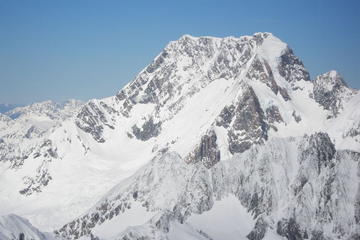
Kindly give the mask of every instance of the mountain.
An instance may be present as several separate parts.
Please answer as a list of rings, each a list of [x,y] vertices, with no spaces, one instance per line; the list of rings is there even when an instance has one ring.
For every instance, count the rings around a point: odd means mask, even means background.
[[[219,38],[183,36],[179,40],[170,42],[151,64],[141,71],[137,77],[112,97],[90,100],[70,116],[23,143],[25,137],[1,137],[0,214],[14,213],[29,218],[35,226],[47,231],[54,230],[57,236],[64,239],[171,239],[335,239],[357,239],[360,235],[360,188],[359,184],[360,160],[360,92],[350,88],[335,70],[322,74],[312,81],[302,62],[288,45],[270,33],[257,33],[251,36]],[[5,116],[2,124],[15,121]],[[20,125],[6,128],[16,132]]]
[[[0,104],[0,114],[3,113],[7,112],[17,107],[19,107],[22,105],[14,104]]]
[[[57,103],[50,101],[35,103],[28,106],[20,107],[15,108],[3,114],[0,114],[0,157],[3,162],[8,162],[11,164],[11,168],[15,169],[21,166],[28,156],[34,149],[35,145],[42,141],[44,142],[44,136],[49,134],[51,130],[56,128],[61,125],[62,122],[72,117],[79,109],[84,104],[77,100],[70,100],[63,103]]]
[[[64,120],[70,117],[76,113],[76,112],[83,104],[81,101],[73,99],[61,103],[57,103],[52,101],[46,101],[32,104],[27,106],[17,107],[3,113],[13,119],[26,118],[31,118],[33,119],[37,117],[42,118],[47,118],[51,120]]]

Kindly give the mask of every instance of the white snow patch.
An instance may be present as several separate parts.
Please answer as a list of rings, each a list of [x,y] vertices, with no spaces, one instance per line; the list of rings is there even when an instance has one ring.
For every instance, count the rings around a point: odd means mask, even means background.
[[[214,239],[225,239],[229,240],[246,239],[246,235],[250,233],[254,226],[255,222],[250,213],[246,209],[235,196],[231,195],[219,201],[215,201],[213,207],[208,211],[201,214],[193,214],[188,218],[187,223],[191,224],[194,228],[205,233]]]

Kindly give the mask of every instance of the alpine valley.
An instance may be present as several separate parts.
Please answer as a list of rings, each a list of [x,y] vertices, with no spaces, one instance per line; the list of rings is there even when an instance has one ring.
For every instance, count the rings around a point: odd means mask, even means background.
[[[52,240],[225,240],[245,239],[254,240],[301,240],[360,239],[360,91],[350,88],[336,71],[329,71],[312,80],[300,59],[296,56],[288,45],[270,33],[257,33],[252,36],[218,38],[183,36],[179,40],[170,42],[156,58],[129,83],[114,96],[102,99],[93,99],[85,103],[73,100],[60,105],[49,101],[13,109],[0,115],[0,219],[0,240],[18,239],[21,234],[27,239]]]

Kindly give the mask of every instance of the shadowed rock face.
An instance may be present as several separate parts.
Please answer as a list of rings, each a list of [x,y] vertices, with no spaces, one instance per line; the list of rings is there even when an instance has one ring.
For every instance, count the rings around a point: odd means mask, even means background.
[[[25,240],[25,236],[24,233],[20,233],[19,236],[19,240]]]
[[[259,240],[263,239],[266,233],[268,227],[268,223],[262,218],[259,218],[256,223],[254,228],[247,236],[248,239],[251,240]]]
[[[267,61],[266,60],[262,60],[262,61],[258,58],[256,57],[253,61],[247,74],[247,78],[255,80],[259,80],[264,83],[276,94],[278,93],[279,89],[278,85],[276,83],[274,78],[273,73]]]
[[[104,127],[103,128],[103,123],[106,124],[107,122],[106,118],[105,118],[104,114],[95,103],[91,102],[90,102],[84,106],[78,114],[77,117],[78,118],[76,122],[77,126],[85,132],[86,132],[92,135],[95,140],[100,143],[105,142],[105,140],[102,136],[103,131]]]
[[[276,230],[279,235],[285,237],[289,240],[300,240],[304,239],[304,235],[305,235],[300,229],[300,227],[298,223],[296,223],[295,219],[291,218],[287,220],[282,220],[277,223],[277,230]]]
[[[105,128],[114,129],[112,122],[113,119],[108,119],[106,115],[118,115],[118,112],[110,106],[108,106],[105,102],[101,101],[92,100],[82,107],[82,108],[78,114],[75,122],[77,126],[85,132],[91,134],[96,141],[100,143],[106,142],[103,136],[103,132]]]
[[[265,114],[267,119],[270,124],[283,122],[281,115],[277,106],[272,105],[265,110]]]
[[[293,111],[292,114],[292,116],[297,123],[298,123],[302,120],[300,115],[297,114],[296,111]]]
[[[284,100],[287,101],[291,100],[291,99],[286,89],[279,87],[279,91]]]
[[[218,150],[218,147],[216,142],[217,138],[217,137],[214,131],[210,131],[209,135],[204,135],[201,140],[201,142],[199,154],[200,158],[203,163],[205,167],[209,168],[213,166],[219,161],[220,161],[220,150]]]
[[[324,74],[318,76],[314,82],[313,96],[316,102],[317,102],[325,108],[323,109],[329,110],[335,117],[339,112],[342,107],[343,98],[352,93],[352,91],[348,88],[346,84],[340,75],[335,71],[331,71]]]
[[[225,106],[221,112],[218,119],[217,118],[216,124],[217,126],[221,126],[227,129],[229,128],[232,122],[233,118],[235,115],[235,109],[236,109],[234,105],[229,105],[231,106]]]
[[[305,160],[306,159],[317,159],[316,164],[318,173],[321,173],[320,172],[323,167],[327,167],[331,162],[332,158],[333,159],[336,152],[334,144],[331,141],[327,133],[318,132],[308,137],[309,139],[305,151],[303,151],[302,155],[300,158]]]
[[[212,130],[211,130],[201,138],[200,144],[194,149],[194,151],[189,154],[184,160],[188,163],[195,163],[199,161],[201,161],[206,168],[210,168],[214,166],[216,163],[220,161],[220,150],[219,150],[216,142],[217,138],[216,133]]]
[[[135,124],[132,128],[133,133],[137,139],[144,141],[146,141],[151,138],[159,135],[161,130],[161,122],[156,123],[155,124],[153,119],[152,117],[144,123],[141,128],[138,128]]]
[[[228,130],[229,144],[229,149],[231,153],[236,153],[243,152],[251,147],[252,144],[256,143],[260,143],[267,139],[267,134],[268,126],[264,120],[265,120],[264,114],[257,97],[251,87],[249,87],[238,101],[236,107],[233,105],[224,108],[220,114],[216,124],[219,126],[222,126]]]
[[[358,185],[357,194],[356,193],[355,208],[355,220],[356,224],[360,224],[360,185]],[[359,163],[359,167],[358,172],[360,176],[360,165]]]
[[[287,48],[287,49],[283,54],[280,60],[278,69],[281,76],[285,78],[288,82],[294,82],[298,81],[303,80],[309,81],[310,79],[309,73],[306,70],[303,64],[299,58],[294,55],[293,51],[289,48]]]

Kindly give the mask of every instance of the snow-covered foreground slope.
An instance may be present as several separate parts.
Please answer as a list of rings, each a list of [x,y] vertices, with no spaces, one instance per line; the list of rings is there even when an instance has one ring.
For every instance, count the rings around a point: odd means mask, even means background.
[[[55,239],[55,235],[54,237],[53,234],[47,233],[43,233],[33,226],[31,224],[29,221],[23,218],[13,214],[12,214],[4,216],[0,216],[0,239],[3,240],[14,240],[21,239],[25,240],[29,239],[34,240],[51,240]]]
[[[55,230],[58,236],[67,239],[87,238],[114,239],[229,239],[236,237],[254,239],[316,239],[337,237],[341,239],[357,238],[360,209],[359,176],[360,126],[360,91],[349,88],[336,71],[330,71],[311,81],[308,72],[286,43],[269,33],[258,33],[252,36],[220,38],[184,36],[168,45],[137,77],[114,96],[103,99],[93,99],[64,119],[59,119],[49,127],[29,131],[27,121],[14,123],[9,116],[1,115],[0,154],[0,214],[15,213],[29,218],[34,225],[45,231]],[[25,129],[18,135],[11,136],[18,129]]]
[[[295,238],[340,237],[347,239],[360,231],[357,223],[359,215],[359,179],[360,153],[347,150],[336,151],[328,136],[322,132],[308,136],[296,138],[272,139],[263,145],[257,145],[242,154],[237,154],[225,161],[221,161],[209,169],[202,163],[185,164],[180,155],[174,152],[169,152],[155,158],[133,176],[114,188],[87,213],[60,229],[57,233],[65,238],[75,239],[80,236],[97,233],[96,229],[109,225],[112,219],[127,221],[127,211],[131,212],[134,205],[136,210],[140,204],[150,212],[146,213],[142,209],[145,221],[152,212],[154,217],[145,224],[134,226],[130,224],[128,229],[120,228],[118,237],[109,239],[138,239],[142,237],[152,239],[170,239],[174,222],[185,224],[189,228],[210,239],[233,239],[246,236],[250,239],[261,239],[268,235],[279,235],[291,239]],[[115,235],[118,229],[114,227],[111,234]]]

